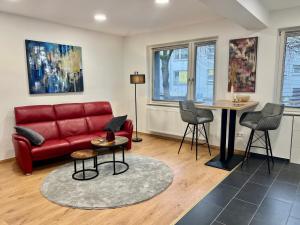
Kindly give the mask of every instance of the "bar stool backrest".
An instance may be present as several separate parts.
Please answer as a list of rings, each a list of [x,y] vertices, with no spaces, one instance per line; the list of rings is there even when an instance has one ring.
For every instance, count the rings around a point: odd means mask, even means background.
[[[186,101],[179,101],[179,105],[181,118],[184,122],[192,124],[196,124],[198,123],[197,118],[197,114],[195,106],[193,101],[189,100],[184,100]]]
[[[261,112],[262,116],[262,119],[259,121],[258,126],[257,128],[261,130],[274,130],[278,128],[280,124],[283,115],[284,109],[284,105],[282,104],[267,103],[264,107]]]

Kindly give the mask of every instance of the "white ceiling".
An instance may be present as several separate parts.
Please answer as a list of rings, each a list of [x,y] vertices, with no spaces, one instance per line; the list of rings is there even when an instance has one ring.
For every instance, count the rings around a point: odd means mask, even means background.
[[[262,0],[263,4],[271,11],[275,10],[279,10],[289,8],[300,6],[300,0]]]
[[[186,25],[212,20],[219,18],[216,14],[210,11],[204,4],[197,0],[170,0],[170,4],[163,6],[157,6],[154,0],[0,0],[0,11],[31,17],[73,26],[100,31],[126,36],[134,34]],[[107,15],[107,21],[101,23],[95,22],[93,17],[95,13],[103,13]]]
[[[163,6],[157,6],[154,0],[0,0],[0,12],[6,12],[58,23],[88,29],[116,34],[124,36],[181,26],[209,21],[222,18],[198,0],[170,0],[170,4]],[[261,0],[268,10],[275,10],[293,7],[300,6],[300,0]],[[93,18],[95,13],[103,13],[107,15],[107,21],[101,23],[95,22]]]

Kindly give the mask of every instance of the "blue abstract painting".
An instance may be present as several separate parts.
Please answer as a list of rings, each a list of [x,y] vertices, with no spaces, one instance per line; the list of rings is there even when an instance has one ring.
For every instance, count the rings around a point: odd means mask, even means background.
[[[60,93],[75,92],[83,92],[84,88],[83,84],[82,61],[82,51],[81,47],[59,44],[29,40],[25,40],[27,61],[29,88],[30,94]]]

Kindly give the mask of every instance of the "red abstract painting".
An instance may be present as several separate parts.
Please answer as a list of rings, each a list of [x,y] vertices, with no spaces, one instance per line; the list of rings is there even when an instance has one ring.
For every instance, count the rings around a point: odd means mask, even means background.
[[[250,38],[246,38],[230,40],[229,59],[228,87],[228,91],[231,91],[232,87],[234,92],[255,92],[256,80],[257,51],[258,37],[252,37]]]

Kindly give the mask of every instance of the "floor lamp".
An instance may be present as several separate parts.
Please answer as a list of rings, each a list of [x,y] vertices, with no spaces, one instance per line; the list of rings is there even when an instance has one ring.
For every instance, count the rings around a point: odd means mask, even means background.
[[[138,72],[134,72],[136,73],[130,75],[130,83],[135,85],[135,112],[136,126],[135,137],[131,140],[134,142],[141,142],[142,140],[142,138],[139,138],[138,135],[138,126],[137,119],[137,102],[136,85],[139,84],[144,84],[145,82],[145,74],[138,74]]]

